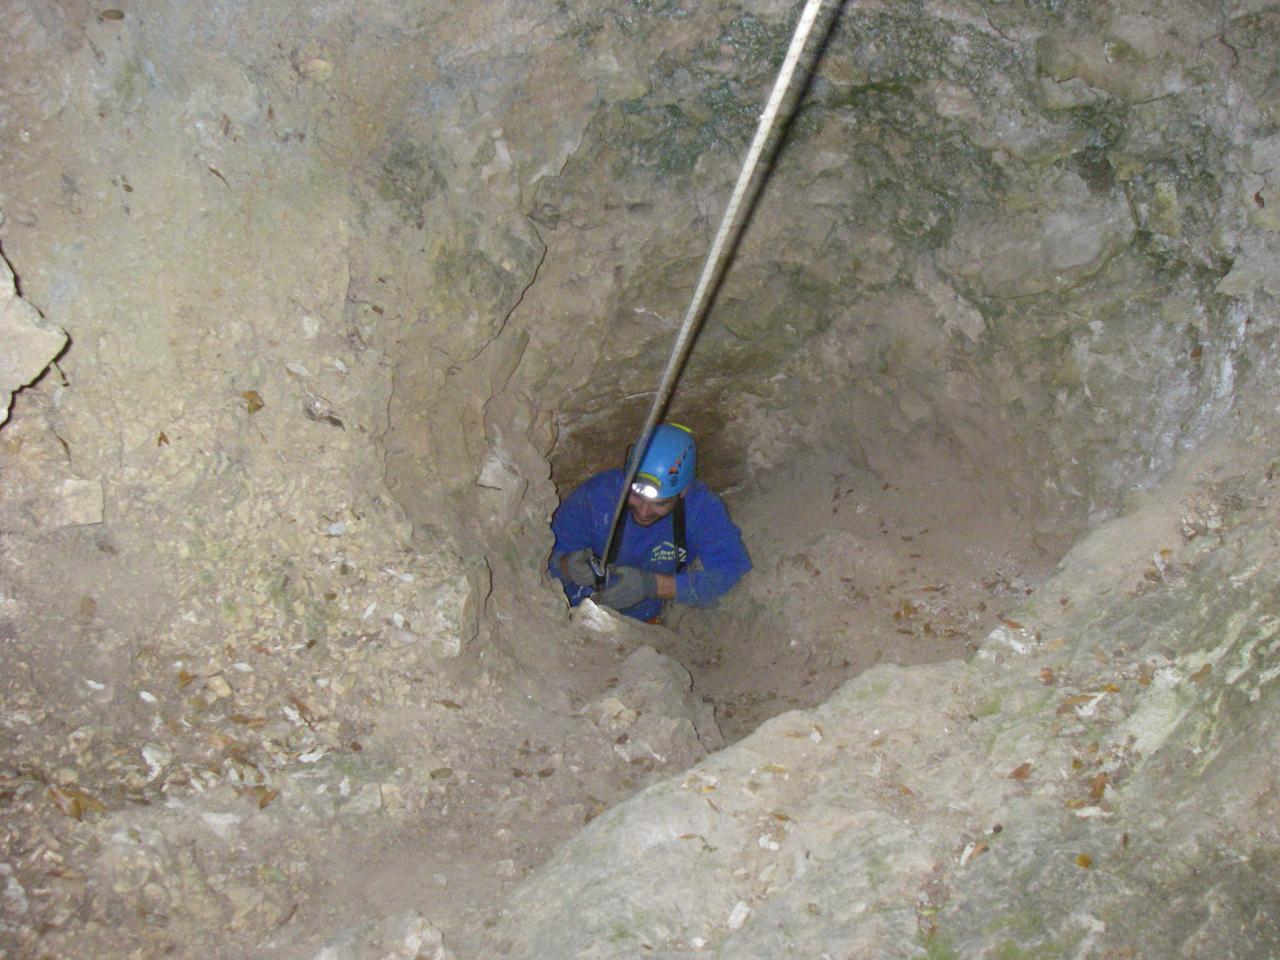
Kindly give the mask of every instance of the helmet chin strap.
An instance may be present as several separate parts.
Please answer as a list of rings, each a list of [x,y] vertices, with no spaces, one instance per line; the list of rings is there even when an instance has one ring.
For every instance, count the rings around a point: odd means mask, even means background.
[[[641,457],[648,446],[660,417],[666,406],[704,316],[707,303],[715,283],[721,275],[726,255],[733,247],[729,240],[738,234],[742,225],[741,215],[751,204],[743,204],[765,147],[774,129],[783,100],[790,88],[792,77],[824,0],[808,0],[797,23],[792,40],[722,219],[647,417],[628,464],[604,549],[604,559],[593,558],[592,566],[596,576],[596,589],[602,588],[608,568],[616,554],[619,521]]]

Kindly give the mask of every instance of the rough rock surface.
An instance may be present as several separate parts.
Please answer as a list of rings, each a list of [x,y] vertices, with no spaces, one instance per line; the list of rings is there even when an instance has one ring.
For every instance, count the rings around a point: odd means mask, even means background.
[[[1274,908],[1264,744],[1274,675],[1264,477],[1277,401],[1280,117],[1274,62],[1280,18],[1269,3],[1020,4],[951,0],[841,4],[671,411],[699,428],[705,476],[754,524],[757,575],[692,631],[719,623],[708,643],[803,650],[821,632],[823,683],[796,681],[785,702],[812,707],[875,647],[901,663],[952,655],[1003,614],[1027,654],[870,673],[798,726],[794,715],[706,761],[718,781],[666,779],[719,743],[700,673],[686,635],[567,612],[544,572],[555,490],[617,460],[642,415],[797,13],[794,1],[520,0],[87,6],[53,0],[0,3],[0,247],[0,389],[7,417],[0,436],[0,950],[39,957],[313,957],[325,948],[491,956],[491,944],[558,955],[527,888],[499,923],[503,898],[582,827],[601,850],[661,852],[673,872],[647,893],[658,907],[691,859],[713,865],[677,915],[643,915],[602,899],[611,866],[582,860],[599,950],[784,936],[769,918],[806,894],[800,802],[841,823],[818,872],[886,904],[825,930],[821,900],[795,942],[865,943],[869,952],[1062,952],[1227,949],[1219,931],[1238,920],[1249,931],[1236,952],[1266,956]],[[964,530],[829,519],[855,481],[871,518],[900,491],[925,490],[920,516],[979,510],[935,491],[978,487],[1017,557],[1059,557],[1087,528],[1181,489],[1159,485],[1178,456],[1202,446],[1214,457],[1179,542],[1097,531],[1025,613],[1010,607],[1039,577],[994,578],[963,552]],[[980,929],[1013,864],[1042,916]],[[920,598],[915,561],[980,583],[944,613]],[[867,627],[864,600],[873,579],[903,616]],[[1144,929],[1109,912],[1127,896],[1159,904]],[[808,506],[774,543],[763,520],[777,504]],[[929,625],[966,634],[921,656],[913,644]],[[693,830],[618,802],[641,790]],[[882,744],[873,731],[897,693],[912,700]],[[837,745],[859,765],[846,783],[827,760]],[[1199,862],[1224,884],[1196,900]],[[942,724],[935,760],[913,753]],[[625,828],[632,816],[655,826],[647,841]],[[839,477],[796,476],[833,462]],[[868,551],[871,536],[909,547]]]
[[[1277,730],[1279,625],[1275,615],[1277,481],[1270,437],[1260,449],[1232,451],[1233,471],[1194,476],[1194,464],[1168,489],[1082,540],[1030,603],[994,632],[974,660],[913,668],[876,666],[816,709],[783,714],[748,738],[604,814],[513,895],[494,949],[509,957],[1134,956],[1268,957],[1280,948],[1278,802],[1270,757]]]
[[[34,381],[66,345],[66,334],[46,323],[36,310],[18,295],[12,271],[8,263],[0,256],[0,336],[5,344],[5,352],[0,358],[0,393],[4,393],[4,405],[0,412],[0,425],[8,419],[10,401],[13,393]]]

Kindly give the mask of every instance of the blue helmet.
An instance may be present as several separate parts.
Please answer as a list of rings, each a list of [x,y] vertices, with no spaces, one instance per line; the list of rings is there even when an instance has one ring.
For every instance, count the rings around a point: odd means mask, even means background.
[[[633,479],[631,490],[647,500],[665,500],[679,495],[694,479],[696,463],[696,447],[693,432],[682,424],[664,423],[655,428],[652,437]]]

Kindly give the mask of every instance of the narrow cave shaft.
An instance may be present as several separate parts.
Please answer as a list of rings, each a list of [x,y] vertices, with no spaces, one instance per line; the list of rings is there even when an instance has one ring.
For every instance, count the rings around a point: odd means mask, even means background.
[[[755,569],[713,608],[673,607],[659,628],[585,604],[571,610],[546,572],[555,504],[596,471],[617,466],[639,429],[802,6],[773,0],[513,0],[100,6],[31,0],[5,5],[0,100],[0,481],[0,952],[7,955],[342,960],[684,956],[1278,956],[1276,513],[1280,266],[1280,15],[1267,4],[918,2],[838,5],[665,416],[697,431],[700,472],[742,529]]]
[[[896,485],[838,455],[799,458],[796,471],[783,473],[752,496],[731,497],[734,514],[750,546],[756,568],[735,593],[711,610],[675,610],[671,619],[676,636],[663,649],[691,669],[695,689],[714,701],[723,734],[731,741],[749,733],[765,720],[787,710],[817,706],[849,679],[880,663],[915,664],[968,658],[1002,624],[1017,623],[1018,612],[1049,574],[1059,556],[1037,544],[1034,530],[978,478],[957,478],[944,460],[918,461],[914,475]]]

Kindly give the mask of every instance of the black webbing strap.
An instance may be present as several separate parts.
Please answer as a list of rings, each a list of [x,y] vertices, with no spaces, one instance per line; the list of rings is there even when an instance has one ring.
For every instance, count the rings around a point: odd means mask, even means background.
[[[673,524],[673,535],[676,557],[676,573],[681,573],[687,564],[688,557],[684,498],[680,497],[672,514]],[[621,537],[615,537],[609,552],[609,556],[604,559],[606,567],[612,566],[616,560],[617,553],[621,542]]]
[[[673,514],[673,536],[676,553],[676,574],[680,573],[686,565],[688,557],[686,542],[686,529],[684,500],[682,496],[678,501]]]
[[[610,544],[608,554],[604,559],[604,567],[606,570],[614,564],[620,546],[621,536],[616,536]],[[603,583],[599,581],[596,585],[597,590],[602,589]],[[599,574],[596,579],[600,580]]]

